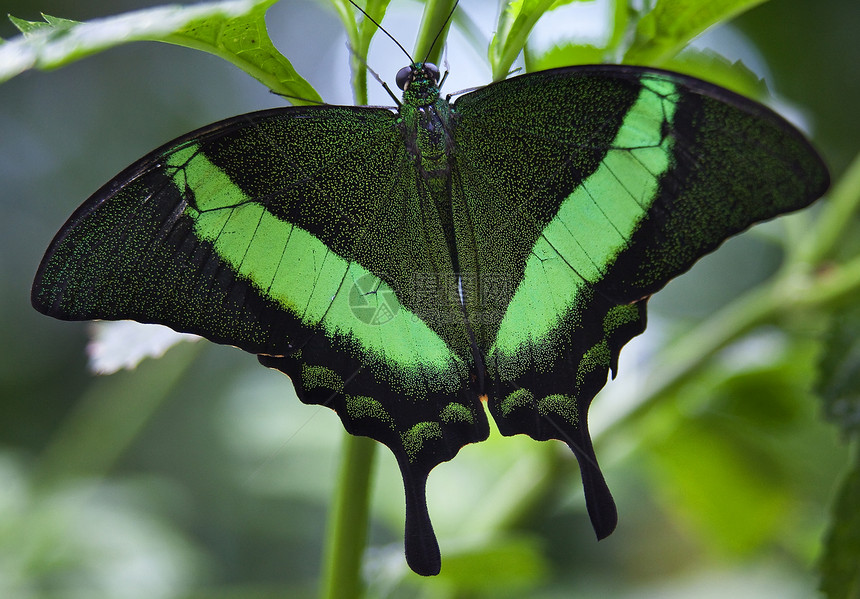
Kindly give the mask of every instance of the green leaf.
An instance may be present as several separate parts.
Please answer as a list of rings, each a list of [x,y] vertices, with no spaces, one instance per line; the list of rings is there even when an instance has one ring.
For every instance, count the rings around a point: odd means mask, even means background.
[[[463,36],[465,40],[474,50],[477,55],[483,55],[489,46],[489,39],[478,24],[464,11],[455,11],[452,17],[452,21],[459,33]]]
[[[286,96],[295,104],[316,104],[322,99],[309,84],[299,76],[288,60],[276,49],[268,35],[265,22],[265,13],[277,0],[257,0],[247,4],[247,13],[236,16],[226,13],[217,13],[189,21],[186,25],[165,36],[163,40],[151,38],[155,41],[163,41],[212,53],[232,63],[277,93]]]
[[[365,57],[371,40],[379,30],[378,26],[367,18],[364,18],[359,25],[359,29],[361,44],[360,56]],[[365,9],[373,18],[378,23],[382,23],[390,0],[368,0]]]
[[[733,18],[766,0],[658,0],[653,9],[639,21],[634,41],[624,57],[624,63],[637,64],[662,65],[694,38],[713,25]]]
[[[575,2],[591,2],[595,0],[556,0],[552,5],[549,10],[554,10],[557,8],[567,5],[572,4]]]
[[[53,29],[49,23],[36,21],[29,21],[9,15],[9,19],[18,30],[22,33],[24,37],[28,37],[35,33],[49,31]]]
[[[426,4],[414,49],[413,56],[416,61],[421,61],[425,59],[432,63],[438,63],[450,23],[449,17],[455,5],[454,0],[435,0]]]
[[[627,0],[613,0],[612,25],[612,29],[609,41],[607,47],[611,49],[619,48],[626,36],[627,30],[631,22],[631,17],[633,12]]]
[[[526,64],[526,70],[530,72],[566,66],[584,64],[595,64],[603,62],[605,50],[592,45],[584,44],[567,44],[553,47],[539,56],[533,55],[527,50],[525,54]]]
[[[819,363],[820,373],[816,389],[823,402],[824,413],[828,419],[835,423],[846,437],[860,432],[860,310],[855,309],[833,316],[831,326],[826,338],[826,348]]]
[[[685,422],[655,446],[654,451],[662,481],[661,488],[668,496],[673,510],[678,509],[682,515],[716,545],[729,553],[745,553],[755,549],[768,540],[784,521],[788,507],[786,494],[774,469],[775,464],[768,454],[745,437],[714,426],[713,422],[691,420]]]
[[[48,14],[42,13],[42,16],[45,22],[52,26],[55,30],[59,30],[68,29],[80,23],[79,21],[72,20],[58,17],[54,17]]]
[[[813,358],[819,350],[817,341],[793,342],[772,357],[761,351],[755,358],[769,362],[757,367],[728,372],[725,365],[716,365],[676,392],[673,402],[649,417],[655,430],[659,429],[653,455],[668,503],[708,539],[728,554],[748,553],[758,549],[779,534],[798,507],[794,491],[796,483],[794,465],[786,461],[785,446],[802,435],[807,424],[810,389],[815,373]]]
[[[455,588],[461,593],[476,593],[489,594],[501,591],[508,593],[514,590],[524,591],[537,585],[546,577],[549,566],[539,544],[534,538],[520,535],[490,538],[471,547],[446,552],[445,567],[438,576],[431,581],[421,581],[423,586],[439,586],[445,588]]]
[[[702,50],[686,49],[663,64],[664,68],[703,79],[750,98],[762,100],[768,97],[769,93],[766,82],[740,61],[732,62],[717,53],[710,50]]]
[[[507,76],[514,61],[523,48],[530,33],[540,17],[554,6],[556,0],[510,0],[501,10],[496,31],[489,48],[489,55],[494,82],[503,79]]]
[[[165,6],[122,14],[117,16],[80,23],[45,15],[45,23],[34,23],[10,17],[23,34],[0,47],[0,83],[30,68],[49,69],[60,67],[100,51],[132,41],[160,41],[202,50],[216,55],[234,64],[277,93],[295,99],[297,103],[316,103],[320,96],[301,78],[289,62],[275,48],[266,32],[265,13],[276,0],[233,0],[189,6]]]
[[[668,69],[704,79],[751,98],[761,99],[768,97],[768,90],[764,81],[739,61],[733,63],[724,57],[710,50],[701,51],[687,48],[677,55],[665,59],[661,66]],[[577,64],[592,64],[613,61],[614,54],[613,50],[622,43],[630,15],[629,8],[625,2],[619,0],[615,4],[612,32],[607,47],[603,48],[592,45],[569,43],[556,46],[539,56],[532,54],[526,47],[526,63],[528,72]]]
[[[351,86],[353,90],[356,104],[361,105],[367,104],[367,65],[366,60],[370,43],[380,28],[373,22],[381,23],[383,19],[390,0],[368,0],[363,9],[370,17],[370,20],[358,10],[347,0],[330,0],[336,11],[346,32],[351,53],[352,77]]]
[[[821,577],[820,589],[828,599],[855,599],[860,596],[860,509],[860,451],[857,452],[853,469],[847,474],[835,504],[829,531],[820,563]]]

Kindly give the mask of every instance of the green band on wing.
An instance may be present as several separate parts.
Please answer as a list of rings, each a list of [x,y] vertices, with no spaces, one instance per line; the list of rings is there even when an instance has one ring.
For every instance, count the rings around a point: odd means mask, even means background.
[[[590,286],[603,278],[608,268],[624,248],[657,195],[660,177],[669,169],[673,138],[663,136],[674,116],[677,90],[674,84],[664,80],[644,78],[642,90],[597,170],[572,191],[536,243],[527,262],[524,275],[502,321],[492,351],[499,352],[501,376],[512,379],[532,365],[518,364],[513,357],[527,348],[545,347],[559,331],[560,319],[577,305],[582,305],[583,295]],[[537,368],[552,356],[528,352]]]
[[[185,207],[185,214],[193,219],[195,234],[211,243],[219,256],[241,277],[250,281],[259,292],[277,303],[308,326],[321,326],[330,339],[357,339],[369,363],[384,363],[397,381],[392,381],[400,392],[419,395],[428,388],[449,392],[459,388],[464,367],[460,359],[454,356],[444,341],[421,320],[401,306],[391,319],[383,323],[363,321],[353,313],[349,300],[350,290],[357,281],[372,274],[356,262],[344,260],[313,235],[300,227],[276,218],[259,202],[252,200],[200,151],[198,145],[190,145],[170,155],[168,166],[174,168],[173,181],[181,190],[193,190],[195,205]],[[377,278],[379,292],[393,297],[392,288]]]

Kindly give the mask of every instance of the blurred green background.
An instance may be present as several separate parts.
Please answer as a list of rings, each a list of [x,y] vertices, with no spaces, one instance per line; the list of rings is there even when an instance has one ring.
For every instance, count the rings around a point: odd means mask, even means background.
[[[28,304],[32,277],[48,242],[76,206],[121,169],[163,142],[205,124],[243,112],[282,104],[256,82],[216,57],[164,44],[136,43],[100,54],[51,73],[28,72],[0,86],[0,337],[0,598],[216,598],[315,597],[326,515],[337,469],[342,427],[332,411],[298,403],[289,380],[236,349],[203,343],[177,345],[161,360],[146,360],[136,371],[96,378],[86,369],[87,324],[60,323],[39,315]],[[810,323],[809,341],[766,330],[725,354],[693,383],[622,426],[610,426],[616,411],[646,382],[655,350],[679,329],[706,316],[769,273],[777,260],[773,247],[754,234],[730,242],[651,301],[649,331],[622,352],[620,375],[594,403],[599,455],[619,507],[619,529],[597,545],[584,510],[576,464],[561,446],[499,437],[466,449],[430,477],[429,502],[443,552],[443,576],[429,581],[409,573],[402,558],[403,491],[395,463],[385,450],[378,459],[367,570],[371,597],[661,597],[803,598],[817,596],[815,564],[835,491],[849,455],[812,393],[815,323]],[[716,46],[756,63],[787,109],[807,126],[837,178],[860,147],[859,11],[854,0],[772,0],[709,35]],[[330,102],[351,103],[345,37],[332,10],[324,3],[283,0],[269,13],[269,34],[302,75]],[[1,0],[0,13],[36,20],[39,12],[81,20],[158,4],[131,0]],[[453,72],[448,91],[489,83],[489,71],[481,55],[453,34],[447,56]],[[406,2],[390,7],[386,25],[409,48],[422,6]],[[404,61],[383,37],[376,38],[368,63],[387,80]],[[490,2],[464,0],[462,8],[490,35],[496,9]],[[371,84],[371,102],[391,103]],[[9,22],[1,22],[0,37],[18,33]]]

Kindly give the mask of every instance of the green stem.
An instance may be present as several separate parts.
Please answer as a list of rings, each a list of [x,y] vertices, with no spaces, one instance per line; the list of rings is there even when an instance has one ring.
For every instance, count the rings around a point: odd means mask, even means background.
[[[164,360],[145,360],[133,371],[122,371],[110,376],[95,379],[40,457],[36,477],[37,485],[49,486],[60,483],[74,477],[98,477],[106,475],[137,437],[153,416],[170,397],[171,393],[194,361],[204,344],[200,343],[181,343],[171,349]]]
[[[653,376],[639,400],[616,418],[605,430],[595,431],[595,437],[609,429],[614,429],[644,413],[652,404],[673,391],[692,377],[718,352],[757,327],[777,321],[783,316],[796,311],[804,313],[831,312],[855,301],[860,289],[860,256],[846,263],[817,274],[797,272],[794,264],[788,264],[770,283],[766,283],[733,302],[667,347],[659,359],[660,363],[667,364]]]
[[[855,216],[860,208],[860,154],[858,154],[844,174],[829,193],[821,214],[816,223],[814,229],[806,238],[808,243],[801,247],[803,251],[799,252],[798,259],[813,264],[817,264],[829,257],[835,249],[839,247],[846,234],[847,230],[855,223]]]
[[[370,438],[357,436],[344,432],[342,447],[342,457],[336,490],[329,516],[324,552],[321,597],[325,599],[358,599],[364,595],[364,587],[361,577],[361,564],[367,537],[370,507],[371,477],[375,461],[377,443]],[[370,42],[376,30],[376,25],[364,20],[360,29],[356,22],[352,6],[345,0],[338,0],[333,3],[345,27],[353,53],[351,60],[353,71],[352,87],[356,105],[367,105],[367,69],[366,60]],[[377,22],[381,21],[388,2],[368,2],[366,9]]]
[[[553,0],[540,0],[528,9],[518,12],[515,16],[504,18],[500,21],[500,26],[506,29],[499,31],[491,44],[490,53],[490,58],[492,69],[493,81],[499,81],[505,79],[509,73],[515,60],[523,50],[530,34],[540,17],[554,5]]]
[[[860,256],[841,265],[819,273],[807,264],[805,271],[802,263],[788,263],[772,280],[742,296],[688,332],[662,351],[656,362],[661,365],[653,375],[638,399],[603,427],[592,426],[592,434],[596,444],[608,433],[626,425],[645,414],[655,404],[692,378],[721,350],[756,328],[791,314],[831,313],[854,301],[860,292]],[[483,524],[479,530],[499,530],[508,528],[518,515],[533,505],[542,491],[523,493],[490,515],[476,515],[475,521]],[[530,475],[535,482],[529,483],[539,486],[539,468],[533,466]]]
[[[778,302],[774,300],[773,285],[766,284],[733,302],[678,339],[663,351],[656,362],[662,365],[649,380],[643,393],[603,429],[592,430],[596,442],[600,436],[633,420],[647,411],[653,404],[692,377],[718,352],[756,327],[772,320],[780,308]]]
[[[450,23],[449,17],[454,6],[454,0],[431,0],[426,4],[412,58],[417,61],[422,61],[426,60],[437,65],[438,63]]]
[[[789,303],[791,308],[806,311],[827,308],[830,312],[855,304],[860,288],[860,256],[856,256],[847,262],[841,265],[824,269],[814,278],[806,280],[801,291],[796,291],[794,297],[790,297]]]
[[[357,599],[363,596],[364,590],[361,578],[361,563],[367,536],[369,516],[371,480],[377,443],[371,439],[344,433],[342,459],[336,492],[329,519],[324,562],[322,599]]]

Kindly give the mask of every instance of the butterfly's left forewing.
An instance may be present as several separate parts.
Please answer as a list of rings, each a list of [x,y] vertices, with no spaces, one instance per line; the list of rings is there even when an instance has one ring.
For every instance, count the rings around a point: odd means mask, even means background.
[[[150,154],[103,187],[74,214],[52,243],[34,281],[33,304],[42,312],[64,319],[127,319],[164,324],[260,355],[261,361],[290,375],[302,400],[335,408],[350,433],[370,436],[390,446],[400,464],[408,497],[407,548],[415,568],[429,573],[438,571],[439,557],[426,509],[423,486],[432,467],[454,456],[462,445],[487,438],[487,420],[471,384],[472,356],[452,281],[426,286],[422,294],[415,294],[414,275],[453,271],[441,224],[433,219],[415,167],[407,155],[393,113],[384,109],[325,107],[281,109],[241,116],[192,133]]]

